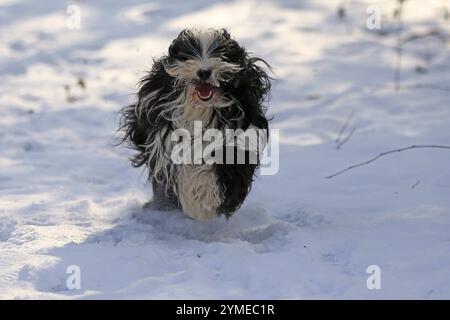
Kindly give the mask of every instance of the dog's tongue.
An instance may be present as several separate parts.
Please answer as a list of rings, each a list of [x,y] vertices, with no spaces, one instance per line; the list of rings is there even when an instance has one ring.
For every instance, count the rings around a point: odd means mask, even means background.
[[[201,84],[197,86],[197,93],[199,97],[203,100],[207,100],[211,98],[213,94],[213,87],[209,84]]]

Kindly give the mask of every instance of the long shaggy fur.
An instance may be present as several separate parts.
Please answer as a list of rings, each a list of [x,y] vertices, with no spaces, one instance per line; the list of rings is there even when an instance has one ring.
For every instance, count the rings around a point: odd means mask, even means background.
[[[130,160],[134,167],[146,166],[153,184],[154,194],[153,205],[160,210],[168,204],[178,205],[191,217],[203,220],[222,214],[228,217],[242,205],[251,187],[257,164],[226,164],[174,165],[170,159],[172,144],[170,137],[173,130],[180,128],[191,130],[194,120],[202,120],[204,129],[213,128],[224,131],[226,128],[247,130],[250,126],[268,130],[268,122],[265,115],[266,110],[263,104],[268,98],[271,86],[269,77],[261,66],[271,67],[263,60],[250,55],[234,40],[226,30],[203,30],[187,29],[182,31],[170,46],[167,54],[154,61],[152,68],[140,82],[136,102],[122,109],[122,114],[120,128],[123,133],[123,141],[137,152]],[[200,82],[212,87],[213,97],[206,102],[198,98],[196,89]],[[211,74],[206,80],[197,75],[199,70],[209,70]],[[224,158],[229,151],[224,147]]]

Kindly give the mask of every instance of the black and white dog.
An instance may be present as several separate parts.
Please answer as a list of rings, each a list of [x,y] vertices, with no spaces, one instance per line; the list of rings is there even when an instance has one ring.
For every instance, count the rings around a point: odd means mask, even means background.
[[[269,97],[271,79],[258,63],[270,68],[264,60],[252,56],[232,38],[226,30],[212,30],[184,29],[171,44],[167,54],[155,61],[151,70],[141,81],[135,104],[123,108],[120,129],[124,134],[123,141],[138,152],[131,159],[133,167],[147,166],[152,182],[154,197],[146,206],[160,210],[181,207],[184,213],[195,219],[204,220],[223,214],[228,218],[241,206],[250,190],[259,159],[255,162],[236,163],[227,161],[210,164],[175,164],[170,157],[174,142],[171,138],[173,131],[182,128],[192,132],[194,122],[200,121],[203,129],[213,128],[218,130],[259,128],[268,131],[268,122],[265,115],[267,109],[262,105]],[[223,158],[231,153],[236,161],[236,156],[228,146],[223,145]]]

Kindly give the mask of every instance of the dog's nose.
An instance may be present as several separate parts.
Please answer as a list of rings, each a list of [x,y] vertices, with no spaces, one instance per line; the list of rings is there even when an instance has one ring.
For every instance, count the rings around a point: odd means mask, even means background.
[[[209,78],[211,74],[211,70],[209,69],[199,69],[197,72],[197,74],[200,80],[205,81]]]

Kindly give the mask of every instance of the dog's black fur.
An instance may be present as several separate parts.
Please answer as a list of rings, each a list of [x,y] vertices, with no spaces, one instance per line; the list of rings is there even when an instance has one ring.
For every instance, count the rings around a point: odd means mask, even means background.
[[[146,144],[159,136],[164,139],[161,135],[170,135],[170,131],[161,132],[163,127],[174,129],[169,117],[161,117],[160,105],[176,99],[184,90],[182,86],[176,86],[176,79],[167,73],[165,67],[177,61],[183,61],[194,55],[194,50],[201,51],[200,44],[197,33],[191,30],[187,29],[182,31],[170,46],[167,54],[154,61],[152,68],[141,81],[136,103],[122,109],[122,115],[120,129],[124,133],[123,140],[137,152],[131,159],[132,165],[137,168],[145,164],[149,171],[149,178],[153,176],[155,164],[154,159],[150,159]],[[271,85],[271,79],[258,63],[262,63],[270,69],[269,65],[262,59],[250,56],[243,47],[238,44],[225,29],[213,31],[214,41],[211,56],[219,56],[226,61],[239,65],[241,69],[237,74],[224,74],[220,82],[221,93],[224,97],[235,100],[238,105],[234,104],[225,108],[215,108],[212,117],[216,117],[217,129],[221,130],[226,126],[233,129],[246,129],[251,125],[268,130],[268,121],[265,115],[266,109],[263,105],[269,96]],[[213,164],[218,179],[218,183],[223,194],[223,200],[217,212],[228,217],[240,207],[250,190],[257,164]],[[165,187],[164,175],[153,179],[154,203],[177,203],[176,191]],[[243,112],[243,116],[239,117],[240,108]],[[156,183],[157,179],[163,183]],[[142,107],[147,112],[142,112]]]

